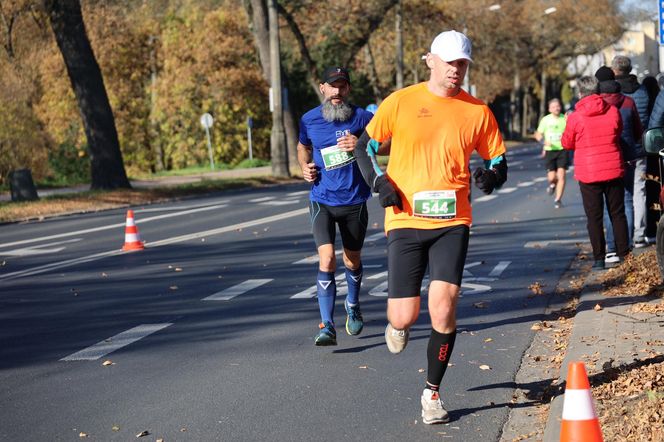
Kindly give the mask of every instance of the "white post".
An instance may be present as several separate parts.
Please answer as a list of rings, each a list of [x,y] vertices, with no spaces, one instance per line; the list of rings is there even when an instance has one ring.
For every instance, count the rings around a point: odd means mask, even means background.
[[[206,134],[208,151],[210,164],[211,169],[214,170],[215,168],[215,164],[214,164],[212,148],[209,128],[206,126],[205,128]]]

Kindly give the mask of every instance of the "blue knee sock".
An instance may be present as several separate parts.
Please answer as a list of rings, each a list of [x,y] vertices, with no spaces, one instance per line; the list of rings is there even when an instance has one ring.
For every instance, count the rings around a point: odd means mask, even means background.
[[[359,304],[359,295],[361,284],[363,268],[361,264],[357,269],[353,270],[346,268],[345,273],[348,288],[347,303],[352,306]]]
[[[317,294],[322,323],[328,321],[334,324],[333,318],[334,310],[334,306],[336,298],[336,291],[335,272],[325,272],[319,270],[317,280]]]

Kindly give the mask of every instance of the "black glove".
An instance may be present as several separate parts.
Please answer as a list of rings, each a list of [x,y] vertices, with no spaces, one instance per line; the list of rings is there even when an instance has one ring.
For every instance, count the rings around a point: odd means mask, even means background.
[[[374,191],[379,193],[379,200],[382,207],[386,208],[391,206],[395,206],[402,210],[403,210],[402,200],[392,184],[385,175],[380,175],[382,176],[377,177],[375,182]]]
[[[491,194],[496,187],[498,183],[497,177],[495,172],[491,169],[488,170],[483,168],[478,167],[473,174],[475,181],[475,185],[486,194]]]

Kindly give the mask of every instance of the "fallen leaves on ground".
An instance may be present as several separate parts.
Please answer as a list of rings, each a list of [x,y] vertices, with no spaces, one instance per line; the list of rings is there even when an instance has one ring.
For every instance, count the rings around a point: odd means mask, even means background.
[[[664,362],[660,362],[642,366],[613,369],[598,377],[593,377],[593,383],[592,393],[597,405],[597,413],[603,433],[604,440],[620,442],[652,442],[664,440]]]
[[[529,289],[533,294],[534,295],[542,295],[543,293],[543,285],[538,281],[535,282],[529,285]]]

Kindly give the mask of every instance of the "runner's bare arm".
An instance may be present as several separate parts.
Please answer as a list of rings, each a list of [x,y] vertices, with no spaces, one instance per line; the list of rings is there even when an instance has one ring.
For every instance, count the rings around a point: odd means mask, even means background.
[[[304,145],[298,142],[297,149],[297,155],[298,161],[302,170],[303,178],[308,182],[314,182],[317,177],[317,171],[314,163],[312,159],[312,147]]]

